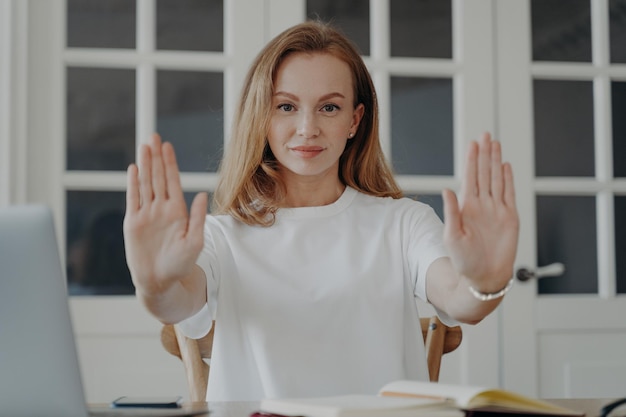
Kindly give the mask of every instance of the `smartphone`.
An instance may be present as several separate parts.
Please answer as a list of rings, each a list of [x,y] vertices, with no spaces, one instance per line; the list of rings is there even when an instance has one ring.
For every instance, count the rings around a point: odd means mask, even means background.
[[[115,408],[122,407],[161,408],[180,408],[182,405],[182,397],[180,396],[147,397],[142,397],[122,396],[112,401],[110,406]]]

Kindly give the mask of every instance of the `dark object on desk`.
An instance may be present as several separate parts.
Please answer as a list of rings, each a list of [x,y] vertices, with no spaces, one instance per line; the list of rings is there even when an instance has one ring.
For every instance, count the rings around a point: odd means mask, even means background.
[[[611,413],[614,410],[620,406],[624,404],[626,404],[626,398],[622,398],[608,404],[601,409],[600,413],[600,417],[608,417]]]
[[[134,397],[124,396],[118,398],[111,402],[111,407],[117,408],[122,407],[149,408],[180,408],[182,405],[182,396],[156,397]]]
[[[494,408],[495,409],[484,409],[464,410],[465,414],[465,417],[495,417],[500,416],[523,417],[555,417],[556,414],[552,414],[532,413],[519,411],[498,409]],[[582,413],[578,417],[584,417],[587,415]]]
[[[210,332],[201,339],[188,339],[175,325],[165,325],[161,332],[161,341],[165,349],[171,354],[180,358],[184,364],[190,395],[191,402],[204,401],[206,397],[209,369],[208,364],[202,359],[210,359],[211,355],[215,325],[215,320]],[[439,380],[439,374],[442,356],[447,353],[454,351],[460,344],[462,340],[462,331],[460,326],[450,327],[441,322],[437,316],[433,316],[420,319],[431,383]]]

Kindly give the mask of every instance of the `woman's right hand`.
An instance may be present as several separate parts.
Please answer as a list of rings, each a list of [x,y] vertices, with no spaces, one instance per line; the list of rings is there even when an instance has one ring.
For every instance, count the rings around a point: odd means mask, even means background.
[[[130,164],[127,174],[127,204],[124,222],[124,234],[126,258],[137,293],[146,299],[163,297],[174,285],[179,283],[186,287],[185,279],[191,276],[196,261],[203,246],[203,231],[208,201],[207,193],[199,193],[194,199],[189,214],[183,196],[179,172],[173,147],[170,143],[162,143],[160,138],[156,133],[149,144],[141,144],[139,151],[139,166]]]

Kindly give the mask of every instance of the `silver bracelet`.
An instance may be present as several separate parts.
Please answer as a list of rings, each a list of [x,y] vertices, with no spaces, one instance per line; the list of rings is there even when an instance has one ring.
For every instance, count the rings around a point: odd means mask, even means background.
[[[514,282],[514,278],[511,278],[504,288],[496,292],[492,293],[484,293],[479,291],[470,285],[469,290],[474,297],[481,301],[488,301],[502,297],[509,291],[512,286]]]

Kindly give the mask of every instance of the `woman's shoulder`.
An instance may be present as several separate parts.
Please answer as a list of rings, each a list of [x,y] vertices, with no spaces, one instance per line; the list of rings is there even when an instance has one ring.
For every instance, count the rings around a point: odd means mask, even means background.
[[[227,228],[231,228],[238,224],[242,223],[237,220],[230,215],[226,214],[214,214],[208,213],[206,217],[205,227],[214,228],[221,228],[219,229]]]
[[[373,195],[360,191],[356,191],[357,195],[355,199],[356,204],[366,207],[376,208],[377,207],[385,209],[394,210],[426,211],[432,210],[429,205],[406,196],[398,198],[388,197],[384,197]]]
[[[398,198],[373,196],[365,193],[359,192],[355,200],[353,209],[360,212],[369,218],[386,219],[390,222],[404,224],[422,224],[429,223],[440,224],[441,220],[433,208],[429,205],[409,197],[402,197]]]

